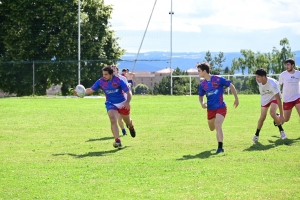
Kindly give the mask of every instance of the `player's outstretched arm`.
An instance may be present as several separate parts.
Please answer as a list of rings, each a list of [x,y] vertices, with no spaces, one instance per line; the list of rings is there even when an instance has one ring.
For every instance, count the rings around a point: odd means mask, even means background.
[[[86,88],[86,94],[84,95],[89,95],[93,93],[95,93],[93,92],[95,91],[90,88]]]
[[[285,122],[284,114],[283,109],[281,98],[279,93],[278,92],[275,96],[275,97],[277,101],[278,106],[280,113],[280,120],[282,124]]]
[[[231,83],[229,87],[230,87],[230,89],[233,94],[235,98],[234,105],[235,109],[239,104],[239,101],[237,93],[235,86]]]

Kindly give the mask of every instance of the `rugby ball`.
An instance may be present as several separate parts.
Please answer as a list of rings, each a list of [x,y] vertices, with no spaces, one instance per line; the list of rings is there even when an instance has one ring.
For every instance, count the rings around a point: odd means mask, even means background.
[[[75,89],[78,97],[83,98],[85,96],[86,92],[86,90],[84,86],[82,85],[77,85]]]

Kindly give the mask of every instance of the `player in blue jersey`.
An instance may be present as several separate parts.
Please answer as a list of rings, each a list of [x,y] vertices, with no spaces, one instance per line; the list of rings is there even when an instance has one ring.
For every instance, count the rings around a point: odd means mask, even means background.
[[[223,138],[224,138],[222,129],[222,125],[224,121],[227,111],[226,105],[223,99],[224,87],[229,87],[235,98],[234,107],[237,107],[239,104],[239,102],[236,89],[235,88],[231,81],[219,76],[211,75],[210,72],[210,64],[203,62],[196,66],[198,70],[198,74],[200,78],[203,78],[203,81],[199,84],[198,93],[199,97],[199,101],[203,109],[207,109],[207,116],[209,128],[212,131],[216,130],[216,136],[218,143],[218,148],[216,154],[224,152],[223,145]],[[208,102],[205,103],[203,98],[205,94]]]
[[[110,120],[111,126],[111,130],[115,139],[113,146],[116,148],[122,148],[122,146],[119,134],[118,123],[117,125],[119,113],[123,118],[124,121],[129,129],[131,136],[135,138],[136,134],[132,121],[130,117],[130,102],[132,98],[132,94],[127,84],[121,79],[113,74],[113,70],[111,66],[107,66],[102,69],[103,77],[96,81],[91,88],[86,88],[86,96],[91,94],[101,88],[105,94],[106,98],[106,102],[105,103],[108,115]],[[125,93],[128,96],[125,99]]]

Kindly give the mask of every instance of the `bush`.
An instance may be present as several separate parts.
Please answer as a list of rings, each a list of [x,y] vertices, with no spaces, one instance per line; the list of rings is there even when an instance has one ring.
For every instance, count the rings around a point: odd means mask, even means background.
[[[149,89],[146,85],[142,84],[138,84],[135,88],[134,86],[134,93],[137,94],[149,94],[150,90]]]

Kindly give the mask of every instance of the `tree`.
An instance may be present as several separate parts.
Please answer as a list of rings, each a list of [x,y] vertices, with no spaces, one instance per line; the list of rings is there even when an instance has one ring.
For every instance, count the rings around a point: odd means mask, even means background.
[[[203,60],[211,66],[211,69],[214,65],[214,61],[211,53],[210,52],[209,50],[207,53],[206,51],[205,60]]]
[[[223,65],[222,63],[225,62],[226,58],[225,59],[224,54],[225,53],[221,52],[220,51],[218,55],[213,57],[211,53],[210,52],[209,50],[208,52],[206,52],[205,58],[204,62],[208,63],[210,66],[211,67],[210,72],[212,74],[217,75],[221,74],[222,69]]]
[[[280,40],[280,44],[282,47],[281,51],[277,50],[274,46],[272,53],[261,53],[259,52],[255,53],[250,50],[241,49],[241,53],[243,57],[244,58],[238,58],[233,60],[232,65],[232,69],[235,70],[241,70],[243,75],[245,70],[248,70],[248,73],[252,74],[259,68],[264,68],[267,72],[268,73],[278,74],[285,70],[285,66],[284,64],[286,59],[290,57],[294,57],[293,53],[291,51],[291,47],[289,46],[289,42],[287,38],[283,38],[285,39]],[[258,92],[258,89],[255,77],[251,77],[251,78],[244,79],[248,88],[253,92],[256,93]]]
[[[223,68],[223,64],[222,63],[226,61],[226,57],[225,59],[224,54],[223,52],[218,52],[220,53],[216,56],[214,56],[214,62],[213,60],[215,67],[214,65],[212,72],[210,73],[217,75],[221,74],[222,68]]]
[[[135,94],[148,94],[149,93],[149,89],[146,85],[142,84],[139,84],[134,88]]]
[[[234,59],[232,63],[232,68],[235,70],[241,70],[243,75],[246,69],[247,70],[249,74],[253,74],[257,68],[262,68],[269,69],[270,67],[270,61],[269,54],[260,53],[260,52],[255,53],[252,51],[243,49],[240,51],[243,57],[243,58]],[[242,87],[244,87],[240,89],[249,88],[249,93],[257,93],[258,91],[257,84],[255,80],[255,77],[249,77],[251,78],[247,78],[243,79]]]
[[[230,74],[230,70],[228,66],[226,66],[224,72],[224,74]]]
[[[190,93],[190,81],[189,77],[173,77],[173,94],[176,95],[189,95]],[[153,94],[159,94],[166,95],[170,94],[170,76],[169,76],[162,78],[161,82],[157,83],[155,83],[153,91]],[[191,93],[193,94],[197,94],[199,82],[194,78],[192,79],[191,80]],[[172,75],[176,76],[179,75],[187,75],[187,72],[182,72],[178,67],[174,70]]]
[[[273,48],[272,55],[272,66],[271,71],[272,69],[273,73],[280,73],[285,70],[285,61],[287,58],[291,58],[295,56],[291,51],[291,48],[289,44],[289,40],[286,38],[282,38],[284,39],[280,40],[280,46],[282,46],[282,47],[281,51],[277,50],[274,46]]]
[[[78,64],[78,2],[74,0],[69,1],[53,0],[52,2],[40,0],[21,1],[7,1],[0,3],[0,23],[1,27],[0,40],[0,61],[2,61],[0,71],[0,89],[9,93],[15,93],[19,96],[32,94],[32,64],[35,63],[36,85],[36,94],[43,95],[46,93],[46,89],[52,84],[61,84],[71,86],[77,84]],[[107,20],[111,17],[112,6],[105,6],[103,0],[90,0],[82,2],[81,9],[81,63],[82,67],[81,72],[81,80],[83,84],[91,85],[94,81],[102,75],[102,67],[106,64],[110,64],[121,57],[124,52],[117,43],[118,38],[114,38],[114,32],[110,30],[110,25]],[[55,56],[56,60],[50,61]],[[13,64],[8,64],[11,60]]]

